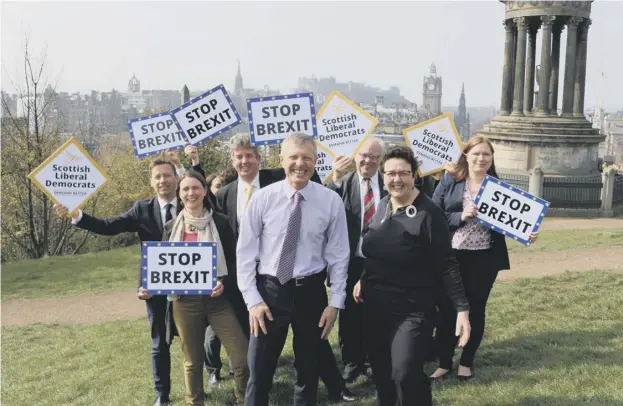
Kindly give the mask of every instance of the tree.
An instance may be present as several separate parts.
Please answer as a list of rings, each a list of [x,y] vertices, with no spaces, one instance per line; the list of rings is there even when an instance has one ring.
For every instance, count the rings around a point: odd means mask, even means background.
[[[32,54],[27,40],[24,47],[23,73],[20,83],[11,82],[17,91],[18,99],[17,112],[11,112],[4,91],[1,102],[5,115],[1,121],[2,139],[1,144],[2,218],[1,218],[3,261],[20,258],[37,258],[60,253],[72,233],[71,226],[68,222],[58,218],[51,213],[50,199],[34,185],[26,176],[61,145],[62,137],[58,129],[60,118],[58,112],[54,107],[55,93],[54,88],[47,83],[45,53],[42,54],[38,62]]]

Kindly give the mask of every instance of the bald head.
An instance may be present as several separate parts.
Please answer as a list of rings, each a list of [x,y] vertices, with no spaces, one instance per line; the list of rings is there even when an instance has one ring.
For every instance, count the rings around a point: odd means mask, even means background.
[[[361,177],[368,178],[372,177],[378,170],[380,165],[380,161],[384,152],[384,144],[382,140],[370,136],[360,147],[355,157],[355,161],[358,173]]]

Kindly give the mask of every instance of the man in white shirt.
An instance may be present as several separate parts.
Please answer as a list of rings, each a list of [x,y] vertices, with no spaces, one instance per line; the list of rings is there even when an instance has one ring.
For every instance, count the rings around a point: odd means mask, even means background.
[[[340,311],[339,324],[339,339],[344,369],[343,378],[349,383],[354,381],[362,373],[369,373],[363,341],[363,311],[362,304],[356,303],[352,296],[354,286],[360,279],[364,264],[364,257],[361,251],[362,238],[368,227],[381,199],[387,194],[383,187],[383,181],[379,169],[381,159],[384,152],[384,145],[381,140],[374,138],[369,138],[362,145],[355,156],[356,172],[346,173],[352,161],[349,157],[340,156],[335,159],[332,181],[326,187],[337,192],[343,200],[347,219],[351,257],[348,270],[346,308]]]
[[[310,182],[316,162],[316,144],[312,137],[296,132],[283,141],[281,155],[282,165],[286,173],[286,179],[259,190],[251,199],[241,222],[237,251],[238,284],[250,313],[249,318],[251,334],[248,357],[250,373],[245,402],[246,406],[267,406],[273,378],[281,352],[291,324],[294,333],[293,342],[297,380],[295,386],[294,405],[316,405],[321,345],[321,339],[327,338],[337,317],[337,310],[343,308],[346,294],[346,270],[349,258],[348,237],[345,212],[340,197],[315,182]],[[325,285],[326,268],[332,283],[330,303],[327,297]]]

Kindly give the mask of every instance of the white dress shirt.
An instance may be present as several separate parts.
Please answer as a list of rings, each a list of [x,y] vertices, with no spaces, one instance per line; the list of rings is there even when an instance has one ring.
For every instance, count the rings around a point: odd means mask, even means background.
[[[165,225],[166,213],[166,206],[168,203],[159,197],[157,197],[160,207],[161,219],[163,226]],[[172,204],[171,212],[173,220],[177,217],[177,197],[176,197],[169,203]]]
[[[367,193],[367,183],[361,175],[362,174],[358,174],[360,186],[360,193],[361,215],[361,224],[360,229],[362,232],[364,223],[365,207],[364,200]],[[373,191],[374,197],[374,206],[377,211],[380,200],[380,189],[378,179],[378,170],[370,179],[370,183]],[[357,247],[356,256],[363,258],[365,258],[361,250],[363,238],[364,237],[360,236]]]
[[[328,273],[331,283],[331,295],[329,305],[340,309],[344,308],[348,262],[350,255],[348,235],[344,205],[338,194],[311,180],[300,192],[302,196],[301,204],[302,218],[293,274],[294,278],[306,277],[320,272],[328,265]],[[296,190],[284,180],[258,190],[250,201],[242,221],[237,246],[237,281],[248,308],[264,301],[256,286],[256,265],[258,274],[276,276],[290,214],[294,206],[294,195]],[[259,266],[255,259],[259,257]]]
[[[239,177],[237,187],[237,220],[240,225],[242,217],[244,213],[244,203],[246,198],[247,188],[250,185]],[[252,197],[260,188],[259,177],[259,172],[250,184],[254,186]]]

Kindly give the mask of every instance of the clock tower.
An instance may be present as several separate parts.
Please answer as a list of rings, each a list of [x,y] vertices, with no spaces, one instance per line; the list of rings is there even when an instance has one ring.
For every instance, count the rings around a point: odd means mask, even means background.
[[[433,62],[430,67],[430,75],[424,77],[423,86],[423,100],[422,104],[427,111],[434,117],[438,116],[442,114],[441,106],[442,90],[442,77],[437,76],[436,67]]]

